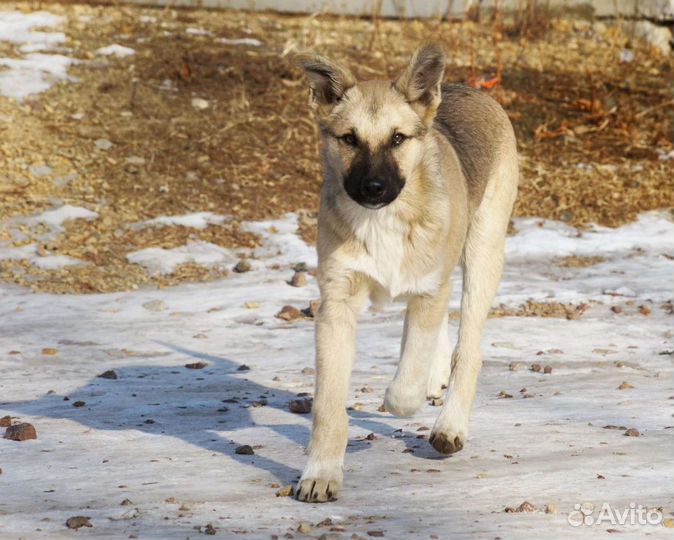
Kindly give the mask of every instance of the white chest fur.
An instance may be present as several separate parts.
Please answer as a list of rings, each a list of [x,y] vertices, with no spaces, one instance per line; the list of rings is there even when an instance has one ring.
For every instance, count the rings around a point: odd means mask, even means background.
[[[364,245],[365,253],[352,259],[349,265],[352,269],[367,275],[377,283],[390,298],[411,294],[426,294],[435,292],[438,288],[440,276],[440,268],[419,275],[413,270],[419,266],[413,262],[415,246],[408,246],[405,250],[406,227],[391,213],[384,211],[368,212],[353,225],[356,238]]]

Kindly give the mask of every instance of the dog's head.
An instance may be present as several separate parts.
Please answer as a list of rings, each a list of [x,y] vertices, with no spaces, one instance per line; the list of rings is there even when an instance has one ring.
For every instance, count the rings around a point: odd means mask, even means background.
[[[414,54],[407,68],[395,81],[377,81],[358,82],[349,70],[332,61],[314,54],[299,54],[296,61],[305,71],[308,76],[313,104],[318,112],[324,147],[324,158],[326,167],[351,198],[360,205],[372,209],[381,208],[393,202],[411,179],[423,156],[423,139],[431,126],[441,99],[441,85],[446,61],[439,45],[430,44],[421,47]]]

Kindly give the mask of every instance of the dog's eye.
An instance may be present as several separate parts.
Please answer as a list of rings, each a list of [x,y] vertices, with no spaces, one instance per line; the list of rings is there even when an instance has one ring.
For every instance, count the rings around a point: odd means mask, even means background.
[[[356,146],[357,144],[357,140],[354,134],[350,133],[348,133],[340,137],[340,140],[344,142],[346,144],[350,146]]]
[[[401,133],[395,133],[392,137],[391,142],[393,146],[398,146],[403,143],[406,139],[407,137]]]

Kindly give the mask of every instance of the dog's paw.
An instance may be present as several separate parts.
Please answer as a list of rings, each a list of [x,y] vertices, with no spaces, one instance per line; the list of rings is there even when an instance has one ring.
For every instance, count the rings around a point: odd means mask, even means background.
[[[386,391],[384,401],[385,410],[399,417],[408,417],[413,415],[423,406],[425,399],[424,390],[420,391],[415,386],[402,384],[394,379]]]
[[[297,500],[304,502],[310,502],[319,503],[332,501],[336,500],[341,485],[336,479],[330,480],[322,478],[308,478],[302,479],[298,482],[296,496]]]
[[[323,464],[309,463],[298,483],[296,491],[296,499],[303,502],[327,502],[336,500],[342,484],[343,473],[341,464],[333,464],[329,465]]]
[[[431,434],[429,440],[430,443],[437,452],[444,454],[452,454],[461,450],[464,445],[465,436],[461,434],[456,434],[452,431],[446,432],[434,430]]]

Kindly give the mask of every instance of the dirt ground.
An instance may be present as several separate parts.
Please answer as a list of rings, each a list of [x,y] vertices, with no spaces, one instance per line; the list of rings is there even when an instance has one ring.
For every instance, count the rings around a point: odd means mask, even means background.
[[[69,221],[62,232],[39,247],[43,252],[72,256],[91,264],[43,270],[23,261],[0,260],[0,278],[41,291],[90,293],[131,289],[143,284],[167,285],[185,281],[200,281],[223,275],[227,269],[211,270],[195,265],[182,265],[171,275],[151,276],[143,267],[127,262],[127,253],[146,247],[172,248],[198,238],[224,247],[245,248],[257,245],[258,237],[241,229],[242,221],[275,218],[290,211],[302,214],[304,238],[312,240],[320,181],[317,129],[307,104],[307,91],[301,73],[288,62],[293,49],[314,49],[348,63],[360,78],[394,77],[421,41],[440,40],[448,52],[447,80],[482,85],[506,108],[516,129],[521,154],[522,180],[515,215],[558,219],[580,228],[594,222],[613,227],[634,220],[639,212],[671,206],[673,161],[659,159],[674,148],[671,84],[674,62],[608,22],[541,16],[534,20],[402,21],[345,18],[323,15],[295,16],[237,11],[177,10],[111,6],[55,5],[41,3],[38,8],[66,16],[67,55],[81,60],[68,71],[78,82],[65,82],[20,103],[0,96],[0,170],[0,216],[3,221],[37,213],[62,204],[81,205],[99,213],[99,219]],[[162,215],[176,215],[206,210],[232,218],[200,230],[177,226],[138,228],[130,225]],[[0,239],[24,246],[42,237],[43,229],[27,226],[20,241],[0,229]],[[136,54],[122,58],[96,56],[94,50],[115,43],[133,48]],[[223,44],[218,38],[260,40],[261,46]],[[31,10],[39,6],[29,3],[2,3],[0,9]],[[0,56],[19,55],[10,44],[0,42]],[[51,167],[48,175],[33,174],[42,164]],[[632,51],[634,59],[621,62],[621,51]],[[103,139],[113,144],[100,150],[94,142]],[[195,97],[207,102],[203,109],[194,105]]]

